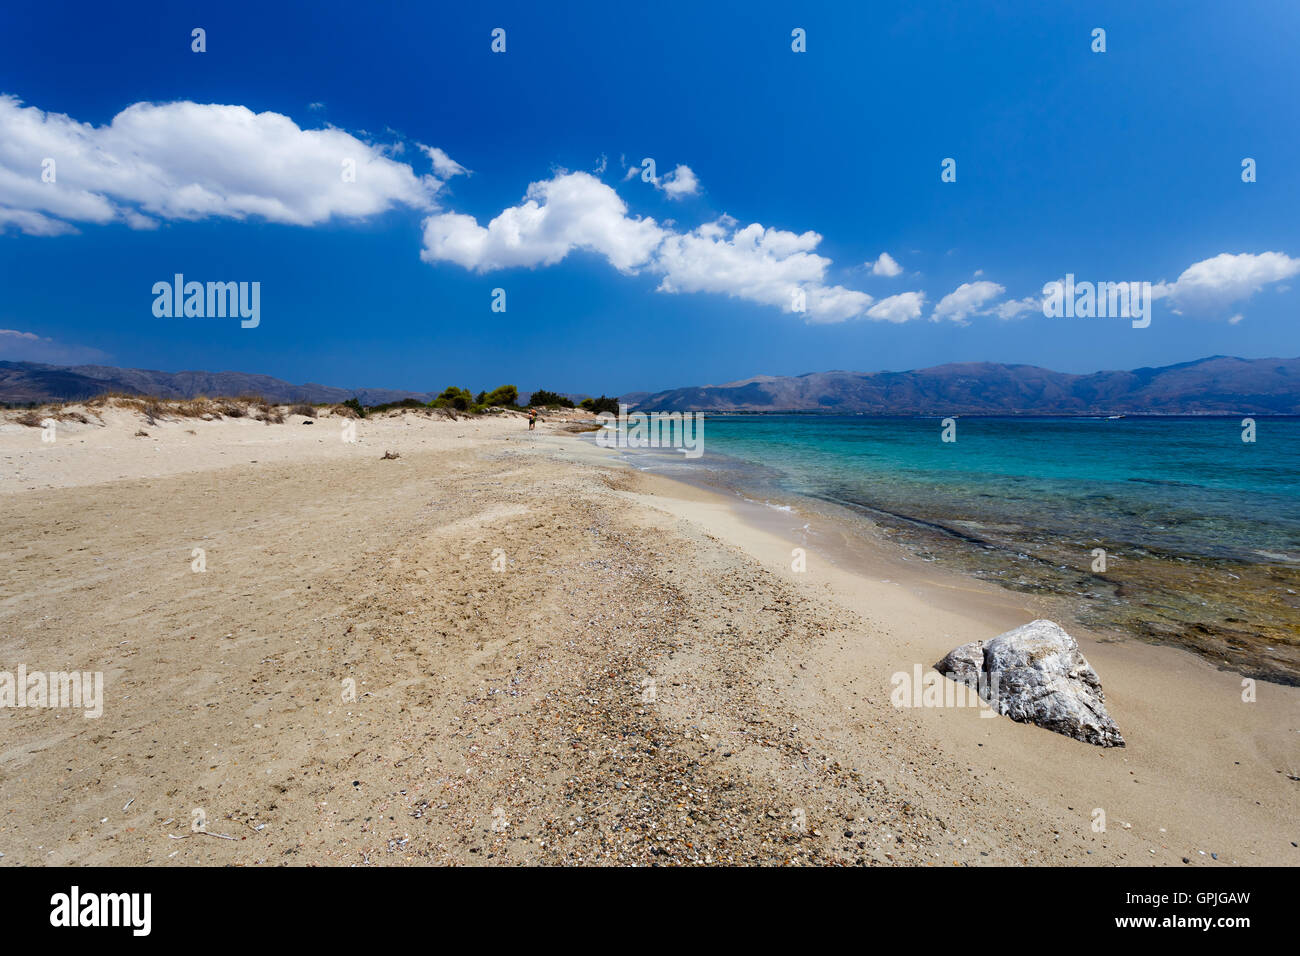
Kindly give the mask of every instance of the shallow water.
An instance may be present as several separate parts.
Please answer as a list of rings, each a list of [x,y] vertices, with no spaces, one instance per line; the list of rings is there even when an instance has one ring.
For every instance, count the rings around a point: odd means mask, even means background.
[[[1258,419],[1253,442],[1243,442],[1241,418],[1028,419],[960,418],[954,442],[943,442],[940,419],[885,419],[854,416],[710,416],[705,423],[703,458],[688,460],[662,449],[628,454],[635,465],[728,487],[758,501],[803,496],[836,502],[894,530],[896,540],[915,551],[1019,590],[1070,596],[1085,623],[1184,646],[1254,676],[1300,684],[1300,419]]]
[[[1300,562],[1300,420],[1265,420],[1258,423],[1255,443],[1242,442],[1240,420],[1208,419],[959,419],[955,442],[941,442],[941,422],[929,419],[871,419],[860,417],[736,416],[707,419],[706,448],[743,460],[758,461],[784,474],[788,491],[839,499],[910,517],[1000,525],[1026,533],[1045,532],[1081,541],[1105,540],[1206,557]]]

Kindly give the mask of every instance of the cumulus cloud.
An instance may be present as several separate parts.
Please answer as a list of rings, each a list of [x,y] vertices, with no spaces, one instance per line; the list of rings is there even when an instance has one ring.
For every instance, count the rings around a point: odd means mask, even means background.
[[[336,128],[303,129],[287,116],[237,106],[186,102],[133,104],[99,127],[22,104],[16,97],[0,95],[0,228],[42,237],[76,232],[78,225],[120,222],[136,229],[156,228],[161,221],[256,218],[307,227],[338,218],[365,218],[402,205],[424,213],[422,260],[450,262],[475,271],[553,265],[576,251],[595,253],[624,274],[644,271],[659,276],[658,290],[668,294],[711,292],[800,314],[809,322],[840,322],[857,317],[898,323],[919,317],[926,296],[916,291],[877,302],[871,296],[830,281],[831,260],[815,252],[823,238],[813,230],[799,233],[753,223],[743,226],[726,216],[688,230],[632,214],[615,190],[587,172],[563,172],[529,186],[523,200],[481,226],[474,217],[441,209],[436,198],[446,179],[470,172],[440,148],[417,144],[434,171],[423,175],[393,157],[403,154],[403,142],[375,143]],[[672,200],[699,194],[699,178],[681,163],[653,184]],[[885,253],[873,264],[875,274],[898,275],[902,268]],[[54,182],[42,181],[46,159],[53,161]]]
[[[688,233],[667,235],[655,258],[655,269],[664,275],[658,290],[665,292],[713,292],[781,308],[787,312],[796,312],[796,304],[802,297],[805,318],[812,322],[839,322],[862,314],[873,300],[869,295],[824,282],[830,260],[813,252],[823,237],[812,230],[799,234],[753,223],[737,230],[729,218],[706,224]]]
[[[951,293],[943,297],[935,307],[931,317],[935,321],[946,319],[963,324],[971,314],[987,314],[985,307],[988,303],[1004,294],[1006,289],[997,283],[986,280],[980,280],[972,283],[964,283]]]
[[[1189,267],[1172,283],[1160,282],[1152,285],[1152,298],[1169,298],[1179,313],[1220,317],[1234,303],[1248,299],[1266,285],[1289,279],[1300,273],[1300,259],[1292,258],[1281,252],[1267,252],[1258,254],[1221,254],[1198,262]]]
[[[917,300],[903,298],[878,315],[867,311],[874,301],[871,295],[828,282],[827,273],[832,261],[814,252],[823,238],[815,232],[796,233],[754,223],[741,227],[728,215],[681,233],[650,218],[630,217],[627,206],[613,188],[585,172],[561,172],[549,180],[531,183],[521,204],[506,209],[484,226],[467,214],[441,213],[426,219],[422,257],[427,262],[448,261],[480,273],[516,266],[531,267],[555,264],[576,250],[600,254],[623,273],[645,271],[661,276],[657,291],[672,294],[705,292],[725,295],[803,315],[811,323],[839,322],[862,316],[900,322]]]
[[[1023,314],[1037,312],[1042,313],[1043,299],[1030,296],[1020,299],[1013,299],[999,304],[992,309],[992,313],[1002,320],[1010,320],[1018,318]]]
[[[868,309],[867,314],[870,318],[897,323],[909,321],[920,317],[925,303],[925,294],[921,292],[907,292],[885,298]]]
[[[689,167],[679,164],[676,168],[661,178],[656,184],[670,199],[677,199],[697,194],[699,187],[698,179],[694,173]]]
[[[661,176],[651,176],[648,180],[654,187],[664,193],[670,199],[678,199],[699,194],[699,180],[695,173],[686,165],[678,164],[673,170]],[[642,165],[626,167],[622,180],[626,182],[638,177],[646,177],[649,160],[645,160]]]
[[[871,273],[876,276],[895,277],[901,274],[903,270],[901,266],[886,252],[882,252],[876,261],[871,264]]]
[[[523,203],[506,209],[483,227],[471,216],[455,213],[436,214],[425,221],[422,259],[427,262],[450,261],[479,273],[515,266],[531,267],[555,264],[577,249],[601,254],[621,272],[631,272],[644,265],[665,234],[653,219],[630,217],[625,203],[612,188],[586,172],[565,172],[545,181],[530,183]]]
[[[187,102],[133,104],[116,115],[108,125],[98,127],[24,105],[14,96],[0,94],[0,221],[33,235],[51,235],[72,230],[71,223],[124,222],[134,228],[150,228],[160,220],[255,217],[278,223],[313,225],[334,218],[365,218],[401,204],[428,211],[441,184],[433,175],[417,175],[409,165],[387,158],[393,147],[369,144],[339,129],[304,130],[286,116],[271,112],[255,113],[245,107]],[[44,182],[41,175],[46,160],[53,160],[54,182]],[[354,165],[355,181],[344,175],[345,161]]]

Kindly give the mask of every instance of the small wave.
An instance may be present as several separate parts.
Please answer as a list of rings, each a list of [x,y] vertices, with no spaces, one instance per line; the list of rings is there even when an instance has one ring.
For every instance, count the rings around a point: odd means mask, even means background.
[[[762,505],[773,510],[785,513],[796,513],[794,508],[790,505],[773,504],[772,502],[765,500],[761,501],[742,495],[743,500],[751,504]]]

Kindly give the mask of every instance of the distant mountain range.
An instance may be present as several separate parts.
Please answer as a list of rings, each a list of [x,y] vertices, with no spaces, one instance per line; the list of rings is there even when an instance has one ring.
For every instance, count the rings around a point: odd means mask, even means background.
[[[812,373],[791,377],[761,376],[726,384],[680,388],[649,394],[625,395],[623,400],[643,411],[807,411],[893,415],[965,415],[1256,414],[1300,414],[1300,358],[1251,360],[1218,356],[1164,367],[1074,375],[1031,366],[988,363],[959,363],[912,371],[867,373],[843,371]]]
[[[787,411],[861,413],[874,415],[1027,414],[1037,415],[1184,414],[1300,414],[1300,359],[1245,359],[1217,356],[1177,365],[1076,375],[1025,365],[959,363],[902,372],[821,372],[789,377],[760,376],[732,383],[623,394],[622,401],[641,410],[741,412]],[[100,366],[58,366],[24,362],[0,362],[0,402],[17,403],[82,400],[110,391],[170,398],[258,395],[278,403],[306,402],[333,403],[355,397],[368,406],[411,398],[427,403],[438,393],[375,388],[343,388],[312,383],[297,385],[264,375],[229,372],[168,372]],[[584,393],[563,393],[578,402]],[[532,393],[521,391],[521,403]]]
[[[19,404],[85,400],[107,392],[114,392],[163,398],[228,397],[255,395],[277,403],[340,403],[355,396],[366,406],[395,402],[410,398],[423,402],[431,401],[439,392],[418,392],[379,388],[343,388],[312,383],[297,385],[265,375],[230,372],[185,371],[172,373],[161,371],[90,365],[58,366],[27,362],[0,362],[0,402]],[[562,393],[576,402],[588,397],[582,393]],[[526,403],[532,392],[520,391],[520,403]]]

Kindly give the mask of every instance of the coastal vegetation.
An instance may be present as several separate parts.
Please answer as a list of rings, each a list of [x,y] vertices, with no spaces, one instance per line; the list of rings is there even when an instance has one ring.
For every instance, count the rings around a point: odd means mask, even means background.
[[[227,418],[247,418],[269,424],[283,424],[287,415],[311,418],[327,413],[358,419],[395,411],[441,410],[445,414],[479,415],[507,410],[526,411],[516,385],[506,384],[489,391],[481,389],[476,395],[467,388],[452,385],[445,388],[429,401],[413,397],[373,404],[364,401],[364,390],[342,401],[272,401],[260,394],[244,393],[234,397],[200,395],[192,398],[179,398],[112,391],[82,400],[0,403],[0,409],[21,410],[27,414],[11,418],[13,422],[35,428],[51,417],[59,421],[89,422],[80,409],[98,417],[102,409],[113,407],[137,411],[149,425],[161,420],[190,418],[212,420]],[[617,398],[584,399],[580,406],[562,394],[542,389],[532,393],[527,404],[534,407],[617,411]]]
[[[562,407],[571,409],[575,407],[574,402],[561,394],[543,389],[532,392],[529,402],[532,407],[540,407],[557,408]]]
[[[585,399],[580,403],[580,407],[595,414],[600,414],[604,412],[617,415],[619,410],[619,402],[618,398],[610,398],[603,394],[598,398],[589,398]]]

